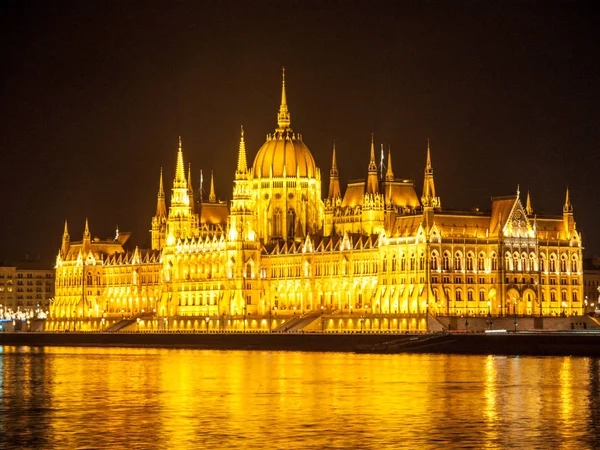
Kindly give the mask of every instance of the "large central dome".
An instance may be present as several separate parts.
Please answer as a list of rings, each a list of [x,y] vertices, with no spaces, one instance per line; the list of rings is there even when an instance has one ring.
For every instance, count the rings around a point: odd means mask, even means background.
[[[290,126],[290,114],[287,106],[285,86],[285,71],[283,73],[281,105],[278,115],[278,127],[273,134],[267,136],[267,140],[258,151],[254,161],[252,170],[254,178],[283,177],[284,173],[288,177],[302,177],[315,178],[317,172],[314,159],[308,147],[303,143],[301,134],[293,132]]]
[[[255,158],[253,166],[253,178],[283,177],[284,173],[288,177],[293,177],[297,176],[302,177],[314,178],[316,174],[316,168],[314,159],[309,149],[301,140],[301,135],[296,135],[289,129],[282,131],[277,131],[272,135],[267,136],[267,140],[259,150]]]

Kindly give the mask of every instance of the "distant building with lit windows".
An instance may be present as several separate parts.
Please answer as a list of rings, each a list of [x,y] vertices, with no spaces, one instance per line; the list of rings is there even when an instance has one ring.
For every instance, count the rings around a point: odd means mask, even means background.
[[[33,310],[39,309],[48,311],[51,300],[54,296],[55,282],[55,270],[37,261],[24,261],[14,264],[0,264],[0,306],[4,311]]]
[[[563,316],[584,314],[581,235],[576,227],[568,189],[559,215],[551,216],[536,215],[528,192],[524,205],[518,190],[514,195],[492,198],[489,211],[445,211],[435,187],[430,145],[426,148],[423,186],[419,197],[413,181],[395,176],[391,153],[377,166],[374,138],[365,149],[366,179],[349,182],[345,190],[341,188],[334,146],[327,195],[322,196],[322,175],[300,133],[292,130],[284,77],[276,130],[266,138],[249,168],[242,129],[230,203],[217,202],[212,175],[208,200],[199,197],[192,187],[191,172],[186,175],[182,142],[180,138],[170,202],[167,206],[161,171],[156,211],[151,221],[151,249],[127,248],[127,235],[118,232],[113,240],[92,239],[87,222],[82,241],[72,242],[66,225],[56,261],[56,300],[51,309],[50,329],[64,329],[86,320],[80,327],[109,327],[123,319],[141,319],[159,328],[200,328],[224,330],[288,329],[327,330],[336,327],[347,330],[370,329],[425,330],[428,316]]]

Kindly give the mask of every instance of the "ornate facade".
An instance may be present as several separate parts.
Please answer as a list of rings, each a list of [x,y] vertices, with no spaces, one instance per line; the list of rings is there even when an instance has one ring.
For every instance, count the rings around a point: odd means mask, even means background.
[[[118,232],[113,240],[91,239],[87,221],[82,241],[72,243],[66,226],[56,264],[56,298],[51,308],[50,327],[57,329],[82,320],[107,328],[127,317],[160,328],[200,328],[225,330],[366,328],[425,329],[427,316],[557,316],[584,314],[581,234],[577,231],[568,189],[561,216],[536,216],[528,193],[524,206],[519,194],[491,199],[490,211],[445,212],[435,188],[431,151],[427,145],[423,187],[419,198],[413,181],[395,177],[389,152],[385,170],[377,165],[372,137],[366,179],[351,182],[341,190],[334,146],[327,197],[322,198],[321,173],[301,134],[292,130],[284,77],[277,127],[255,155],[253,166],[248,167],[243,128],[241,134],[231,203],[217,202],[212,175],[209,199],[195,198],[189,169],[186,177],[182,142],[180,138],[170,203],[167,207],[161,171],[156,212],[151,222],[151,249],[127,249],[128,234]]]

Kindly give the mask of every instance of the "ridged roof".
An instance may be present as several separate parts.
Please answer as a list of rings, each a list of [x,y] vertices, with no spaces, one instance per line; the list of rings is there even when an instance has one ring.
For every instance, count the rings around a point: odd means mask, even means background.
[[[293,133],[288,129],[283,131],[276,131],[273,135],[269,135],[266,142],[259,150],[255,158],[252,171],[254,178],[270,178],[272,169],[272,177],[282,177],[285,171],[287,177],[296,177],[297,174],[301,177],[315,178],[317,171],[314,159],[308,147],[302,142],[301,135]]]

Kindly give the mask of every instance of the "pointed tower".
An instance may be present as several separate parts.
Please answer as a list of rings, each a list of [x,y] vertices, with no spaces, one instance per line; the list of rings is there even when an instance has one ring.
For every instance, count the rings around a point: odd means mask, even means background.
[[[240,141],[238,153],[238,162],[235,176],[232,200],[231,204],[228,236],[230,240],[234,241],[241,240],[254,240],[254,222],[253,218],[254,206],[254,202],[251,195],[250,174],[247,167],[246,152],[243,127],[241,127],[240,134]],[[213,189],[211,184],[211,190]]]
[[[570,198],[569,188],[567,187],[566,191],[565,202],[563,206],[563,225],[566,239],[569,239],[571,235],[575,228],[574,218],[573,213],[573,209]]]
[[[82,250],[83,255],[84,253],[84,258],[86,257],[91,248],[91,237],[89,229],[88,219],[86,217],[85,227],[83,235]]]
[[[385,179],[386,177],[386,181],[394,181],[394,175],[392,167],[391,150],[390,148],[388,151],[388,161],[386,174]]]
[[[439,197],[436,196],[435,189],[433,171],[431,160],[430,151],[430,144],[428,139],[427,154],[426,165],[424,173],[424,181],[422,197],[421,199],[423,208],[429,207],[432,208],[441,208],[441,203]]]
[[[532,216],[533,214],[533,210],[531,204],[530,194],[528,190],[526,200],[526,205],[525,209],[526,213],[528,216]]]
[[[435,189],[432,164],[431,161],[429,138],[428,140],[426,166],[424,172],[424,182],[422,196],[421,198],[423,210],[423,226],[428,233],[433,224],[434,210],[441,208],[441,203],[439,197],[436,196]]]
[[[330,171],[330,179],[328,197],[330,199],[334,199],[340,196],[341,192],[340,191],[339,175],[338,170],[336,158],[336,154],[335,141],[333,145],[332,158],[332,165]]]
[[[159,179],[159,186],[157,200],[156,213],[152,220],[151,234],[152,248],[154,250],[161,250],[165,244],[166,226],[167,212],[163,181],[163,173],[161,167]]]
[[[171,202],[167,222],[166,240],[167,245],[174,245],[179,238],[183,239],[192,237],[196,224],[192,203],[190,197],[190,185],[185,175],[184,163],[181,137],[179,137],[175,176],[171,196]]]
[[[277,116],[278,126],[278,131],[282,131],[286,129],[290,126],[291,119],[287,104],[286,92],[285,83],[285,68],[282,68],[282,87],[281,102],[279,112]]]
[[[163,172],[161,167],[159,179],[159,187],[157,199],[156,217],[166,217],[167,213],[165,197],[163,181]]]
[[[69,250],[70,244],[70,236],[68,230],[67,220],[65,220],[64,230],[62,238],[61,253],[63,260],[66,256]]]
[[[370,156],[370,160],[368,168],[367,189],[367,194],[377,194],[379,190],[378,187],[378,170],[377,165],[375,160],[374,141],[374,137],[372,133],[371,137]]]
[[[178,149],[176,165],[176,172],[174,182],[174,188],[187,188],[187,182],[185,178],[184,165],[182,146],[182,139],[179,135],[178,142]]]
[[[195,211],[194,193],[191,174],[191,163],[188,163],[188,173],[187,177],[188,193],[190,204],[191,210],[193,214]]]
[[[215,203],[216,201],[216,197],[214,185],[214,174],[212,170],[211,171],[211,180],[210,185],[209,202],[211,203]]]
[[[248,178],[247,177],[248,172],[246,151],[245,145],[244,134],[243,126],[241,126],[241,134],[239,147],[238,154],[238,159],[236,173],[236,179]],[[287,110],[287,104],[286,107]]]

